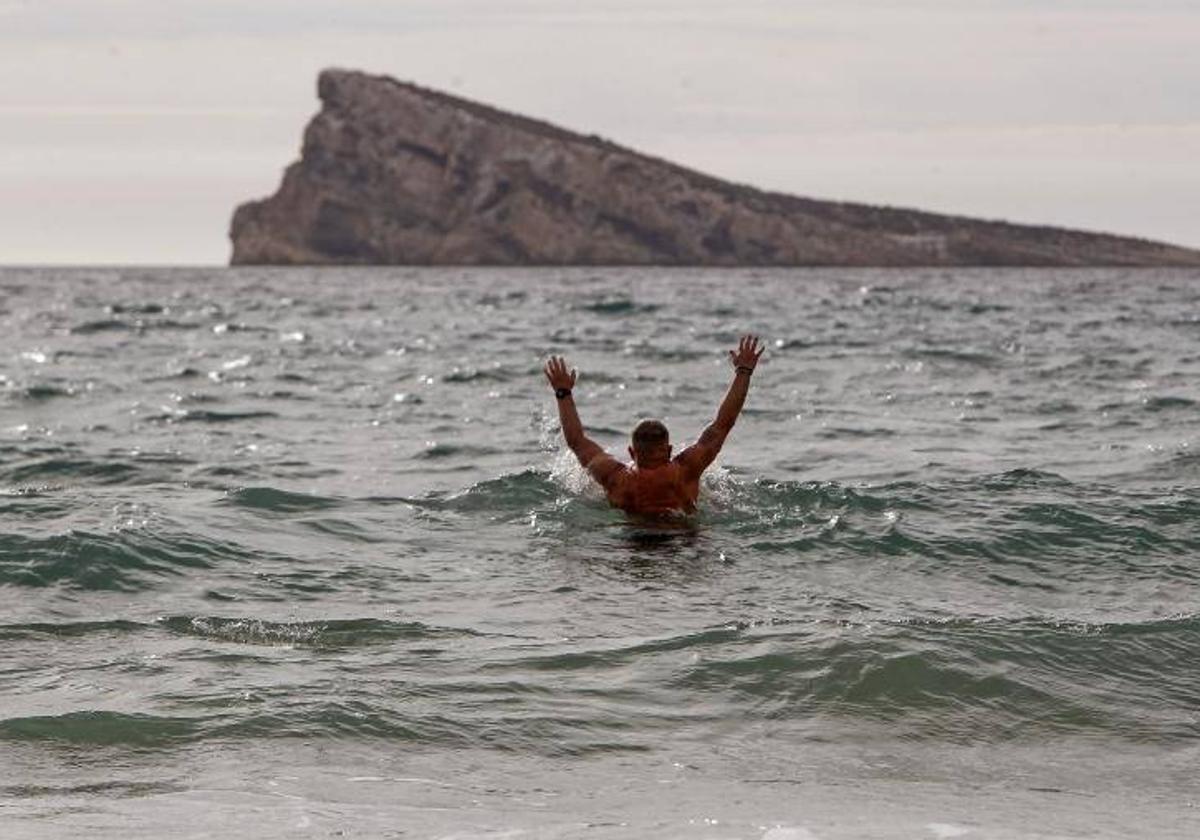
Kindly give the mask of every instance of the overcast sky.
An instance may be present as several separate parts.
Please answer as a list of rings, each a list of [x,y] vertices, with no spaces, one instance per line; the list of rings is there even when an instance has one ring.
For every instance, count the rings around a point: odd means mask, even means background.
[[[809,196],[870,202],[1133,234],[1200,247],[1200,0],[821,0],[588,0],[131,0],[0,0],[0,263],[225,263],[229,217],[237,203],[274,192],[283,168],[297,156],[303,126],[316,109],[317,70],[336,65],[383,73],[538,117],[741,182]]]

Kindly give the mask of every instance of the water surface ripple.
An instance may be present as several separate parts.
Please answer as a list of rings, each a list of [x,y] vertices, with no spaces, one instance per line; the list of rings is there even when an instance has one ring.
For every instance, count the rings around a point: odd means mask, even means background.
[[[974,810],[979,831],[1101,831],[1127,818],[1164,836],[1192,836],[1200,739],[1200,396],[1200,273],[1177,271],[915,271],[3,269],[0,273],[0,649],[0,811],[31,836],[47,816],[114,837],[143,817],[149,835],[208,800],[231,815],[260,806],[232,791],[289,780],[295,802],[329,790],[329,810],[300,828],[374,831],[349,782],[388,778],[409,809],[395,819],[431,831],[518,829],[555,837],[748,836],[892,836],[883,817],[862,834],[839,819],[828,790],[866,788],[901,815],[895,831],[924,830],[969,788],[999,799],[1073,790],[1109,805],[1062,806],[1060,824],[1030,822],[1040,806]],[[662,416],[680,446],[703,428],[729,380],[725,350],[747,329],[769,342],[744,415],[705,485],[699,517],[680,528],[649,527],[610,510],[562,448],[540,360],[561,352],[581,371],[576,393],[585,422],[600,443],[623,455],[627,431],[641,416]],[[765,814],[781,783],[805,785],[825,828]],[[737,783],[748,806],[725,805],[726,834],[700,818],[712,788]],[[918,814],[897,781],[943,786]],[[567,802],[586,784],[560,775],[594,773],[595,800]],[[652,786],[685,771],[695,776],[658,800]],[[582,823],[544,821],[549,813],[590,813]],[[540,778],[516,794],[502,780]],[[292,836],[286,820],[262,836]],[[461,821],[474,801],[485,817]]]

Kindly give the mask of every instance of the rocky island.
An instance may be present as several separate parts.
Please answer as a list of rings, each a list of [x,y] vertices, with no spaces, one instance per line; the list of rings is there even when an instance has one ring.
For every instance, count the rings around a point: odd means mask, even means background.
[[[386,77],[333,69],[320,73],[317,89],[323,106],[305,130],[301,159],[289,166],[275,195],[238,206],[231,224],[232,264],[686,265],[707,266],[1200,266],[1200,252],[1140,239],[791,196],[731,183],[588,136]]]

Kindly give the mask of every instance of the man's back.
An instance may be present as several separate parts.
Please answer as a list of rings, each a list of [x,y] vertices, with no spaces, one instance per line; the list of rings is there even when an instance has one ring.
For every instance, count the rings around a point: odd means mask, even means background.
[[[606,491],[611,504],[629,513],[644,514],[695,513],[699,490],[699,474],[691,475],[684,465],[677,460],[646,470],[635,465],[626,467],[614,477]]]

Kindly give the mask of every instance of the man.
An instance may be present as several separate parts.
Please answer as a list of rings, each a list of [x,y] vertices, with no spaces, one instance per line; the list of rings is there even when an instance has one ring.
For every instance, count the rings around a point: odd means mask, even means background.
[[[556,395],[561,426],[567,444],[587,471],[604,488],[611,505],[633,514],[693,513],[696,509],[701,474],[715,459],[740,412],[748,392],[751,376],[764,349],[756,336],[746,335],[740,341],[738,348],[729,352],[735,375],[714,420],[703,432],[697,442],[672,458],[668,430],[659,420],[643,420],[634,428],[629,452],[634,463],[628,466],[616,460],[585,435],[572,395],[577,372],[568,368],[563,357],[551,357],[543,370]]]

